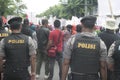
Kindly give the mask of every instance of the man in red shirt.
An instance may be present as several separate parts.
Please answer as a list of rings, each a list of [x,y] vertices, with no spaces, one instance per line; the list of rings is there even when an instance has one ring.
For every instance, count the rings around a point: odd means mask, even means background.
[[[51,31],[49,37],[48,48],[48,50],[53,43],[57,48],[56,56],[54,57],[50,57],[49,64],[49,68],[50,74],[48,78],[48,80],[52,80],[53,76],[54,68],[55,61],[57,61],[59,66],[59,76],[60,80],[61,80],[61,73],[62,69],[61,71],[62,67],[62,54],[63,40],[63,34],[61,30],[60,29],[60,24],[61,24],[59,20],[55,20],[54,23],[55,30]]]

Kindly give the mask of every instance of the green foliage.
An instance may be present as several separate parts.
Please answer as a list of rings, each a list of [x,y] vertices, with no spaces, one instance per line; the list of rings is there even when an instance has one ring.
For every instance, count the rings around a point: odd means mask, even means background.
[[[58,18],[62,18],[71,19],[72,16],[76,16],[79,17],[84,16],[85,12],[85,8],[84,3],[85,5],[85,0],[68,0],[68,4],[62,4],[56,5],[52,7],[49,8],[49,9],[42,13],[37,15],[37,17],[41,17],[45,16],[49,17],[50,15],[58,17]],[[91,0],[87,0],[89,4],[91,1],[93,1],[93,4],[89,5],[88,4],[88,8],[87,6],[89,12],[93,10],[93,7],[97,6],[97,0]]]
[[[12,15],[20,15],[24,14],[24,9],[27,9],[26,5],[22,3],[22,0],[0,0],[0,15],[5,15],[3,16]]]
[[[24,9],[27,9],[26,5],[22,3],[22,0],[15,0],[14,4],[15,3],[14,7],[16,8],[16,9],[14,13],[16,14],[14,15],[23,15],[24,13]]]

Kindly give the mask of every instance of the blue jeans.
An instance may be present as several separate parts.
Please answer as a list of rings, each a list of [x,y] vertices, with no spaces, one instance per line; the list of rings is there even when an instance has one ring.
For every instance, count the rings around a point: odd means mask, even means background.
[[[55,61],[59,62],[58,63],[59,69],[59,76],[60,80],[61,80],[62,68],[62,52],[58,52],[57,51],[56,56],[55,58],[49,58],[49,70],[50,74],[48,78],[48,80],[52,80],[54,73],[54,69]]]

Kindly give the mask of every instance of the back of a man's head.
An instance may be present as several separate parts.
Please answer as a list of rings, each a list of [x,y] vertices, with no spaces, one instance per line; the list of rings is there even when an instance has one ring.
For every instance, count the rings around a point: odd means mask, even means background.
[[[76,24],[76,31],[78,32],[82,32],[82,27],[79,23],[77,26]]]
[[[54,22],[54,26],[55,28],[59,28],[61,24],[62,23],[58,20],[55,20]]]
[[[12,30],[18,30],[20,27],[20,22],[19,24],[16,20],[15,22],[13,22],[10,26]]]
[[[46,19],[42,19],[42,25],[47,25],[48,24],[48,20]]]
[[[94,16],[86,16],[82,18],[81,21],[82,25],[87,28],[92,29],[94,28],[97,18]]]
[[[19,30],[20,29],[21,21],[22,23],[22,18],[20,17],[15,17],[11,18],[8,22],[8,23],[10,26],[11,30]]]

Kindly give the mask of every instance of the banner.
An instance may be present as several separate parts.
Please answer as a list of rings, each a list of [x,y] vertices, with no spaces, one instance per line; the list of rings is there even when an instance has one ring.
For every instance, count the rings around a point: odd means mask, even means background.
[[[112,9],[113,15],[120,15],[120,6],[119,8],[120,4],[120,0],[110,0],[110,3],[112,4],[109,4],[109,0],[98,0],[98,14],[99,16],[112,15],[111,12]],[[111,9],[110,8],[111,5]]]

